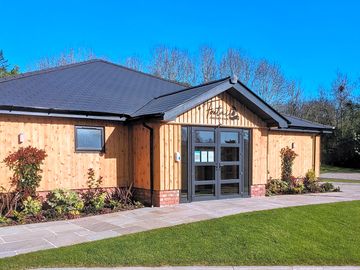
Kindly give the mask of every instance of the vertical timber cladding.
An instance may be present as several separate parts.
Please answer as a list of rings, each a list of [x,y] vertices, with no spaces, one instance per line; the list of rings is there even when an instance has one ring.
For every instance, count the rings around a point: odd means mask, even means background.
[[[120,124],[116,124],[112,122],[46,117],[0,115],[0,142],[2,146],[0,153],[0,161],[1,161],[11,152],[15,151],[21,147],[33,146],[45,150],[48,155],[42,166],[43,172],[42,174],[43,178],[37,191],[46,191],[58,188],[78,189],[87,188],[87,170],[92,167],[95,171],[96,177],[103,176],[103,181],[102,186],[106,187],[127,186],[131,180],[129,156],[128,128]],[[74,135],[75,125],[94,126],[101,126],[105,127],[105,153],[75,153],[75,137]],[[4,163],[0,162],[0,186],[8,187],[11,173]],[[18,137],[19,133],[24,133],[25,137],[25,143],[19,144]]]
[[[178,151],[181,151],[181,125],[208,126],[216,126],[242,128],[249,128],[252,132],[252,151],[251,156],[252,172],[251,176],[253,185],[261,184],[265,184],[267,179],[267,170],[266,166],[267,150],[267,136],[268,130],[265,122],[245,106],[230,95],[225,92],[211,99],[180,115],[172,122],[166,125],[172,126],[173,132],[167,131],[164,138],[171,137],[175,132],[177,137],[172,139],[177,141]],[[164,153],[160,158],[171,160],[170,164],[165,167],[165,171],[170,170],[176,175],[175,182],[167,184],[163,183],[163,189],[172,186],[180,189],[181,177],[180,164],[176,164],[176,168],[171,169],[171,163],[174,163],[174,158],[166,156],[175,153],[170,151],[166,154]],[[169,145],[164,148],[168,149]]]
[[[311,169],[315,169],[315,172],[318,176],[320,167],[320,136],[313,135],[305,133],[284,132],[276,131],[270,131],[269,134],[269,151],[268,155],[269,165],[268,172],[269,170],[269,177],[276,178],[280,178],[281,174],[281,160],[280,153],[280,149],[287,146],[291,148],[294,143],[294,149],[293,149],[298,156],[294,159],[293,174],[296,177],[301,177],[305,176],[306,172]]]

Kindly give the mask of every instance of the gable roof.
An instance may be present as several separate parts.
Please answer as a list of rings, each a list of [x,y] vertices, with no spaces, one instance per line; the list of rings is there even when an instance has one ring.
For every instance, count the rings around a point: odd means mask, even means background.
[[[334,128],[287,115],[283,115],[278,112],[238,80],[235,84],[229,77],[192,87],[187,87],[178,83],[163,79],[102,60],[92,60],[83,62],[32,72],[21,74],[17,76],[0,79],[0,113],[9,114],[46,115],[51,116],[99,119],[121,121],[137,119],[145,116],[158,118],[168,121],[221,93],[226,91],[245,105],[267,123],[269,127],[273,127],[290,130],[300,130],[317,131],[330,130]]]

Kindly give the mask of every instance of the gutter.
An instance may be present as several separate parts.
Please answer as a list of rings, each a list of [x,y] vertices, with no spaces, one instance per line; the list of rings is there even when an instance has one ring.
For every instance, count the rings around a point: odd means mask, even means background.
[[[100,112],[81,111],[59,110],[55,109],[35,108],[20,107],[12,106],[0,106],[0,114],[13,115],[37,116],[50,117],[72,118],[85,119],[99,120],[116,121],[125,121],[128,117],[127,115],[123,114],[99,113]]]
[[[152,127],[143,122],[143,126],[147,129],[149,130],[150,134],[150,142],[149,140],[150,146],[150,153],[149,151],[150,159],[150,198],[151,196],[150,201],[151,207],[153,207],[153,203],[154,185],[154,158],[153,149],[154,135],[154,131]]]

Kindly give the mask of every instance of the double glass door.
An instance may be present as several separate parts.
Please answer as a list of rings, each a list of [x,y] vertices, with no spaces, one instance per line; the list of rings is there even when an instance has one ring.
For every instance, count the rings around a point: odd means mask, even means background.
[[[244,154],[247,150],[248,146],[244,146],[244,141],[248,141],[249,137],[248,130],[219,128],[193,127],[189,133],[190,143],[188,147],[189,152],[188,163],[192,164],[188,167],[188,199],[192,201],[222,198],[247,195],[246,186],[244,182],[248,170],[245,168],[248,163],[243,160],[249,156]]]

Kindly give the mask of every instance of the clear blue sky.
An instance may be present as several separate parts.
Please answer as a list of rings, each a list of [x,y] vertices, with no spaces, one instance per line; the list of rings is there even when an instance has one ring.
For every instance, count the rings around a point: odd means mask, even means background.
[[[138,0],[126,1],[104,0],[100,1],[35,1],[16,1],[0,0],[1,19],[2,23],[0,39],[0,48],[11,63],[19,65],[24,72],[38,60],[45,57],[57,55],[69,48],[88,48],[93,50],[96,55],[107,57],[109,60],[119,62],[129,55],[148,56],[150,49],[159,44],[163,44],[195,51],[200,45],[207,44],[216,48],[219,55],[229,47],[237,47],[245,50],[254,57],[264,57],[281,65],[287,77],[301,79],[308,96],[312,96],[319,85],[328,86],[338,69],[355,77],[360,77],[360,1],[303,0],[243,1],[194,1],[142,1]]]

